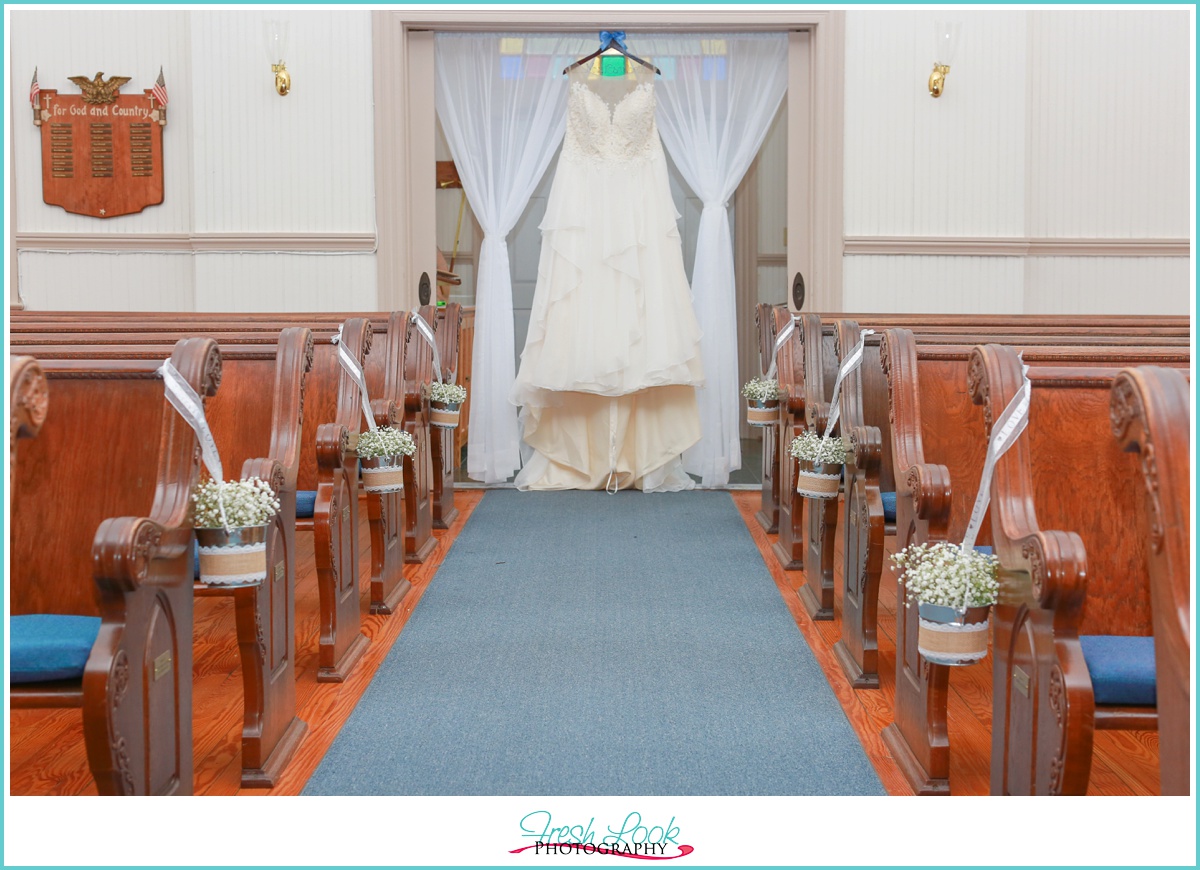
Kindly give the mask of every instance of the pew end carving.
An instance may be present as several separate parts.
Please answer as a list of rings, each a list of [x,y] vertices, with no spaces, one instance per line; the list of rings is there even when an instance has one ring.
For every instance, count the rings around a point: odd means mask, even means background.
[[[1113,434],[1124,451],[1137,454],[1143,483],[1138,532],[1149,542],[1148,563],[1154,638],[1161,791],[1165,796],[1190,794],[1190,740],[1192,733],[1190,710],[1191,653],[1190,648],[1190,462],[1188,441],[1191,403],[1188,383],[1182,372],[1156,367],[1145,367],[1122,370],[1113,384],[1110,409]]]
[[[371,588],[369,609],[372,614],[390,614],[395,612],[412,587],[405,575],[404,538],[407,519],[406,491],[384,493],[366,493],[366,500],[372,545]],[[382,397],[372,400],[372,413],[377,425],[405,429],[405,362],[408,315],[407,311],[394,311],[388,314],[384,360],[384,381]],[[406,489],[410,481],[405,478]]]
[[[321,616],[319,633],[318,682],[342,682],[366,650],[370,640],[362,633],[358,593],[358,486],[357,456],[352,446],[363,426],[360,390],[353,378],[339,367],[331,354],[326,354],[327,364],[337,375],[337,404],[335,422],[321,422],[316,431],[317,484],[312,525]],[[349,318],[344,324],[340,341],[362,366],[372,347],[373,333],[370,323],[362,318]]]
[[[779,527],[780,477],[779,469],[780,461],[778,446],[780,439],[778,426],[767,426],[759,429],[762,439],[762,465],[761,506],[756,515],[756,520],[767,534],[777,534]],[[756,320],[759,338],[760,369],[764,374],[768,372],[773,360],[774,344],[780,332],[792,318],[786,306],[760,303],[756,310]],[[781,364],[784,353],[780,350]],[[777,370],[777,379],[782,380]]]
[[[199,477],[199,452],[195,434],[167,402],[157,370],[160,360],[137,364],[45,361],[41,364],[65,413],[47,415],[38,439],[23,450],[23,462],[13,465],[12,614],[62,614],[99,618],[99,629],[80,677],[11,684],[12,707],[81,706],[88,763],[100,794],[192,794],[192,530],[188,518],[191,491]],[[215,394],[221,378],[221,358],[214,341],[196,338],[179,341],[169,353],[171,362],[202,399]],[[136,400],[106,402],[84,427],[72,412],[82,394],[117,380]],[[129,448],[105,464],[94,462],[94,437],[109,426],[136,433]],[[39,546],[45,518],[52,518],[56,547]]]
[[[1094,728],[1156,728],[1158,714],[1152,701],[1097,700],[1096,690],[1111,691],[1106,683],[1097,681],[1086,659],[1082,634],[1104,642],[1152,633],[1146,542],[1131,534],[1114,543],[1116,525],[1135,509],[1137,469],[1124,462],[1110,431],[1108,406],[1115,370],[1078,371],[1030,368],[1032,388],[1028,428],[996,464],[992,477],[992,533],[1000,567],[1000,596],[993,610],[993,725],[991,784],[993,794],[1086,794],[1091,770]],[[988,431],[1023,383],[1023,363],[1015,349],[987,344],[972,351],[970,386],[973,401],[984,406]],[[1088,478],[1097,505],[1073,500],[1067,514],[1061,502],[1063,468],[1054,459],[1076,453],[1089,459]],[[1044,401],[1054,391],[1073,391],[1074,416],[1064,423]],[[1043,529],[1042,523],[1069,526],[1065,529]]]
[[[196,582],[196,595],[232,598],[243,682],[242,788],[269,788],[276,784],[308,731],[307,724],[296,715],[295,626],[296,528],[297,483],[303,450],[302,435],[304,397],[315,354],[314,334],[306,327],[288,327],[279,333],[274,356],[274,383],[270,398],[270,437],[267,457],[245,457],[241,467],[241,480],[256,477],[270,482],[281,505],[266,534],[267,578],[260,583],[235,587],[214,586]],[[236,459],[252,452],[259,439],[244,437],[242,427],[233,425],[234,419],[253,420],[265,425],[260,366],[267,362],[245,359],[231,364],[233,372],[241,372],[214,404],[212,428],[223,453]]]
[[[398,609],[401,602],[411,589],[411,582],[404,575],[405,492],[367,492],[366,497],[372,544],[371,548],[372,560],[370,610],[372,614],[392,614]],[[403,406],[389,398],[372,400],[372,411],[377,426],[403,429]],[[389,356],[393,350],[389,332]]]
[[[416,452],[405,460],[405,519],[404,560],[409,563],[423,563],[437,547],[437,540],[433,535],[433,468],[429,400],[425,388],[433,379],[433,351],[427,341],[419,335],[416,325],[410,320],[406,322],[404,345],[404,395],[405,399],[404,426],[416,443]],[[425,306],[417,313],[433,328],[436,342],[436,317],[434,306]]]
[[[456,445],[457,429],[438,428],[431,432],[432,488],[432,528],[442,530],[448,530],[460,513],[454,505],[454,470],[457,464]],[[458,302],[450,302],[436,310],[435,332],[442,369],[442,379],[446,382],[456,382],[457,377],[462,310]]]
[[[778,539],[772,550],[782,568],[789,571],[802,571],[805,566],[805,529],[806,499],[796,492],[798,462],[789,452],[791,440],[808,430],[807,402],[823,400],[823,380],[819,369],[814,369],[813,360],[818,360],[821,341],[820,317],[810,314],[800,314],[797,319],[797,327],[779,351],[778,370],[780,385],[787,393],[781,402],[779,438],[776,452],[779,458],[779,502]],[[817,601],[806,604],[806,609],[821,610],[819,596]]]

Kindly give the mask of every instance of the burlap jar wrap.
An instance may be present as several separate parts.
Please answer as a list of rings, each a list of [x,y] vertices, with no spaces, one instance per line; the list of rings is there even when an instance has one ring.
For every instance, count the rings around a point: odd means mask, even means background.
[[[259,583],[266,579],[267,569],[265,534],[267,526],[230,529],[227,533],[224,529],[197,529],[201,582],[211,585],[238,585]]]
[[[836,469],[836,473],[829,473],[825,471],[826,466],[813,464],[805,460],[800,460],[797,472],[796,492],[806,497],[825,499],[836,498],[840,490],[841,466],[827,466]]]
[[[362,464],[362,478],[364,489],[368,492],[397,492],[403,490],[404,483],[403,476],[403,460],[401,456],[378,457],[373,460],[367,459],[359,460]]]
[[[748,400],[747,407],[747,420],[749,425],[762,428],[772,426],[778,422],[779,406],[778,402],[768,403]]]
[[[431,402],[430,411],[430,425],[434,427],[453,429],[458,427],[460,412],[460,404],[439,403]]]
[[[919,653],[932,663],[953,666],[971,664],[985,657],[988,650],[988,629],[987,608],[970,608],[960,622],[945,622],[928,619],[923,616],[919,618],[918,645]]]

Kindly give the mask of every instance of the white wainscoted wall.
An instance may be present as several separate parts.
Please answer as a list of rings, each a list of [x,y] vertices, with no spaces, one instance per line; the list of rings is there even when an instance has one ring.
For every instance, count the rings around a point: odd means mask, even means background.
[[[10,225],[18,253],[9,263],[29,308],[372,310],[395,293],[378,285],[376,207],[390,215],[407,188],[376,178],[373,86],[388,55],[373,58],[371,12],[358,9],[18,10],[11,13],[10,87],[13,163]],[[1183,313],[1190,305],[1190,24],[1186,10],[923,10],[849,9],[845,14],[843,311]],[[41,201],[39,131],[30,121],[26,88],[36,65],[42,87],[72,93],[71,75],[132,75],[127,90],[149,88],[162,65],[171,99],[164,137],[166,201],[137,215],[101,220],[72,215]],[[787,162],[805,153],[789,143],[779,122],[758,158],[758,299],[786,299],[790,282],[781,234],[785,227]],[[933,21],[940,16],[963,21],[961,43],[942,98],[931,100],[924,85],[933,61]],[[288,19],[291,95],[274,94],[262,23],[272,17]],[[470,299],[476,239],[468,206],[456,266],[465,279],[453,298]],[[451,248],[460,192],[437,194],[438,243]],[[758,13],[750,9],[738,24],[752,30]]]
[[[847,11],[846,26],[844,310],[1030,313],[1188,313],[1190,305],[1190,26],[1187,12],[1152,10],[959,11]],[[949,17],[963,22],[958,52],[940,99],[930,98],[925,84],[933,62],[933,21]]]
[[[10,97],[13,101],[14,199],[18,280],[25,305],[39,309],[286,310],[364,310],[377,308],[370,12],[361,10],[295,11],[282,8],[255,12],[240,10],[19,11],[12,13]],[[141,213],[105,220],[75,215],[41,202],[40,132],[29,120],[27,83],[36,65],[40,86],[75,94],[70,75],[131,75],[126,93],[150,87],[162,66],[170,100],[164,138],[164,202]],[[287,63],[294,85],[286,98],[276,94],[262,30],[268,17],[289,22]]]

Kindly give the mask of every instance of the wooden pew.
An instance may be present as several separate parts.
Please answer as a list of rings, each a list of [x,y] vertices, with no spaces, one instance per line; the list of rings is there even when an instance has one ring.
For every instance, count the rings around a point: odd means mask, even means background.
[[[845,319],[881,330],[894,326],[919,329],[924,335],[969,333],[978,328],[996,332],[1006,328],[1015,335],[1026,337],[1071,334],[1077,336],[1092,335],[1101,336],[1133,332],[1146,336],[1147,343],[1177,338],[1190,342],[1190,323],[1188,317],[1166,316],[1140,316],[1130,317],[1104,316],[1070,317],[1059,314],[818,314],[822,319],[822,344],[803,344],[803,336],[795,337],[793,346],[781,351],[780,377],[792,383],[790,371],[784,376],[782,359],[786,358],[796,369],[796,384],[804,384],[802,346],[814,353],[814,366],[826,371],[828,385],[832,386],[837,367],[823,368],[835,356],[834,343],[836,339],[834,324],[838,319]],[[802,505],[797,504],[794,512],[785,486],[780,489],[780,502],[786,515],[793,521],[792,528],[784,528],[776,555],[786,570],[798,570],[804,567],[803,541],[804,537]],[[766,469],[767,455],[763,454],[763,479],[779,480],[786,475],[793,460],[786,452],[791,438],[781,437],[770,457],[770,470]],[[804,421],[804,397],[792,397],[792,422]],[[786,322],[788,314],[776,313],[780,326]]]
[[[780,383],[790,392],[782,413],[780,435],[775,459],[780,485],[779,540],[772,549],[784,570],[805,570],[805,580],[799,592],[807,613],[815,620],[833,619],[833,549],[837,528],[837,507],[834,500],[816,500],[805,513],[805,499],[794,492],[796,461],[788,453],[789,441],[810,426],[822,432],[829,412],[826,402],[836,378],[838,361],[836,320],[823,323],[819,314],[801,314],[796,332],[780,351]],[[1081,338],[1092,335],[1097,343],[1120,343],[1129,340],[1120,336],[1136,327],[1118,324],[1115,318],[1077,318],[999,315],[873,315],[869,321],[876,330],[890,324],[921,324],[922,335],[945,335],[947,339],[974,343],[980,330],[999,333],[1011,332],[1013,338],[1035,343],[1050,344],[1065,330],[1073,331]],[[1165,326],[1158,321],[1133,318],[1136,323],[1145,322],[1149,330],[1163,330],[1146,341],[1177,346],[1191,341],[1177,318]],[[878,685],[869,678],[853,676],[863,686]],[[856,422],[839,421],[836,435]],[[1100,329],[1116,329],[1116,336],[1101,336]],[[847,315],[839,319],[853,321]]]
[[[308,726],[296,716],[294,595],[296,566],[295,545],[297,481],[302,454],[301,422],[306,381],[315,354],[310,330],[293,326],[277,336],[275,346],[265,344],[249,348],[226,346],[223,358],[223,390],[207,403],[206,414],[228,475],[239,467],[242,480],[254,476],[270,481],[282,506],[272,523],[266,539],[268,578],[264,583],[232,587],[195,583],[196,596],[233,598],[243,684],[242,787],[269,787],[275,784],[302,740]],[[60,363],[87,366],[95,359],[162,359],[163,348],[95,345],[84,343],[42,347],[43,355]]]
[[[363,423],[358,388],[337,362],[336,347],[329,339],[337,332],[326,327],[314,332],[312,368],[304,387],[296,497],[305,507],[296,512],[295,530],[313,533],[321,614],[318,641],[318,682],[341,682],[368,647],[368,640],[362,632],[356,584],[359,575],[358,536],[358,486],[357,459],[351,446]],[[60,336],[65,344],[35,346],[44,354],[115,359],[153,359],[162,357],[162,347],[151,333],[131,333],[129,338],[114,335],[76,334],[64,329]],[[274,358],[279,333],[225,332],[211,328],[207,331],[220,343],[231,364]],[[347,321],[343,330],[346,343],[364,364],[375,332],[370,324],[360,318]],[[227,418],[237,427],[249,424],[253,431],[265,432],[265,422],[233,413]],[[260,392],[271,376],[259,373],[246,389]],[[142,339],[142,344],[127,343],[134,337]],[[320,439],[341,438],[343,429],[345,442]],[[393,581],[397,586],[404,582],[401,576]],[[322,496],[321,481],[327,486]]]
[[[1101,643],[1082,640],[1083,636],[1105,638],[1103,644],[1121,643],[1113,652],[1126,666],[1136,654],[1128,649],[1128,638],[1154,635],[1148,563],[1152,542],[1136,532],[1145,482],[1137,463],[1123,452],[1111,432],[1111,392],[1118,371],[1110,369],[1052,370],[1030,367],[1032,388],[1028,429],[999,460],[993,473],[991,519],[994,544],[1001,564],[1000,598],[993,608],[993,712],[991,778],[992,794],[1085,794],[1088,788],[1095,728],[1155,729],[1158,715],[1153,702],[1154,656],[1149,654],[1148,681],[1129,680],[1145,691],[1107,696],[1112,681],[1101,678]],[[988,344],[972,352],[970,392],[990,421],[997,417],[1022,383],[1022,362],[1012,349]]]
[[[357,456],[353,447],[364,425],[359,386],[337,361],[337,350],[331,343],[319,341],[313,367],[313,383],[324,387],[314,404],[316,427],[311,441],[307,434],[309,425],[306,418],[304,445],[315,444],[315,451],[305,449],[298,486],[304,490],[316,490],[312,520],[297,518],[297,529],[314,532],[314,548],[321,619],[319,628],[317,681],[342,683],[366,650],[370,640],[362,633],[358,593],[359,572],[358,553],[359,505]],[[372,347],[373,331],[363,318],[346,320],[339,340],[362,366]],[[328,388],[337,383],[336,391]]]
[[[366,493],[372,545],[372,560],[370,610],[372,614],[393,614],[411,588],[411,582],[404,576],[405,536],[408,523],[405,492]],[[403,428],[403,404],[396,399],[403,395],[406,345],[400,338],[407,334],[407,312],[399,311],[389,315],[383,352],[372,355],[383,362],[380,373],[384,380],[377,390],[368,376],[368,391],[379,397],[372,399],[372,411],[377,426]]]
[[[281,505],[266,534],[268,579],[260,584],[232,588],[196,583],[196,595],[233,598],[243,681],[242,787],[270,787],[276,784],[307,732],[307,725],[296,714],[295,638],[296,516],[297,485],[303,447],[301,426],[307,382],[314,358],[314,341],[308,328],[292,327],[280,332],[275,354],[233,354],[226,364],[221,395],[210,403],[206,413],[220,451],[226,475],[240,467],[240,480],[255,477],[271,482]],[[270,393],[263,385],[274,382]]]
[[[777,444],[779,437],[776,427],[764,427],[759,430],[762,434],[762,498],[760,510],[756,514],[756,519],[768,534],[778,534],[779,523],[780,485],[779,481]],[[780,331],[791,317],[786,305],[775,305],[760,302],[756,312],[759,341],[760,369],[763,373],[769,372],[773,359],[774,344]]]
[[[81,677],[10,685],[12,707],[82,707],[88,762],[100,794],[190,794],[192,790],[192,554],[195,535],[188,521],[190,492],[200,476],[196,435],[165,400],[162,382],[156,373],[164,357],[151,362],[43,363],[55,407],[12,469],[11,613],[98,616],[101,624]],[[186,338],[169,353],[171,361],[200,397],[215,395],[221,376],[221,359],[214,341]],[[17,390],[14,417],[36,417],[46,398]],[[32,370],[25,363],[17,370],[27,378]]]
[[[410,318],[406,323],[405,340],[406,344],[404,378],[404,428],[413,438],[417,446],[414,455],[405,459],[405,498],[406,520],[404,546],[405,562],[422,564],[437,547],[437,540],[433,535],[433,486],[432,435],[429,423],[429,401],[424,387],[432,381],[433,365],[433,351]],[[424,306],[418,313],[431,327],[436,319],[433,306]]]
[[[447,530],[459,514],[454,503],[454,475],[457,464],[456,441],[457,429],[438,429],[431,433],[432,485],[432,526],[436,529]],[[433,324],[437,340],[443,381],[455,383],[457,378],[462,311],[459,303],[451,302],[436,310],[436,318]]]
[[[867,340],[862,366],[845,380],[840,397],[841,416],[836,434],[848,434],[855,448],[847,458],[845,495],[846,525],[842,530],[844,575],[848,580],[843,605],[842,638],[835,648],[836,657],[855,687],[878,688],[875,630],[878,586],[884,537],[895,535],[897,488],[893,469],[887,386],[880,364],[880,338],[878,333]],[[1038,333],[1029,337],[1005,332],[1010,326],[978,326],[973,334],[925,333],[925,327],[917,338],[924,342],[971,347],[982,335],[1032,348],[1057,346],[1127,347],[1131,342],[1145,346],[1145,356],[1125,357],[1132,361],[1178,358],[1186,349],[1189,340],[1179,337],[1096,336],[1089,327],[1076,334],[1064,326],[1061,334]],[[832,609],[834,540],[837,529],[837,512],[831,505],[823,527],[810,536],[806,564],[806,586],[810,600],[820,596],[822,603]],[[841,357],[857,344],[862,331],[855,321],[840,318],[833,325],[833,362],[821,358],[829,348],[827,339],[805,348],[806,366],[836,373]],[[825,413],[820,402],[811,399],[805,403],[809,413]]]
[[[1156,666],[1156,704],[1158,715],[1160,776],[1161,793],[1165,795],[1190,794],[1191,743],[1190,692],[1191,661],[1190,640],[1190,491],[1191,471],[1189,453],[1190,389],[1183,373],[1154,366],[1122,370],[1114,382],[1110,402],[1110,415],[1114,435],[1124,451],[1137,453],[1144,485],[1137,534],[1149,543],[1148,564]]]
[[[428,422],[428,401],[408,382],[419,371],[427,383],[432,378],[432,351],[423,339],[409,341],[413,328],[402,311],[394,315],[374,313],[368,318],[377,352],[368,358],[364,367],[369,392],[375,398],[387,398],[408,409],[404,425],[409,429],[412,415],[411,432],[425,457],[406,461],[406,467],[413,466],[405,481],[404,536],[404,562],[423,562],[437,545],[432,533],[434,520],[432,445]],[[318,346],[328,342],[341,324],[332,315],[287,314],[259,315],[243,322],[242,315],[219,314],[138,312],[125,318],[86,316],[77,321],[61,317],[56,332],[25,332],[13,338],[16,346],[38,347],[34,342],[64,339],[66,334],[92,337],[110,344],[143,345],[181,331],[202,333],[218,337],[225,344],[256,344],[270,341],[271,330],[301,323],[312,327]],[[391,613],[407,589],[400,567],[396,567],[387,551],[373,550],[373,613]],[[390,546],[390,537],[377,526],[372,538],[376,546]],[[405,368],[399,372],[387,370],[386,359],[401,359]],[[391,356],[385,348],[395,342],[405,351],[398,357]],[[435,321],[433,306],[424,309],[428,320]],[[400,512],[393,510],[382,515],[400,517]],[[404,329],[393,332],[403,322]]]
[[[887,412],[876,410],[861,429],[879,429],[880,457],[885,445],[896,489],[895,551],[913,543],[962,539],[982,470],[986,444],[981,438],[982,414],[972,406],[965,390],[970,345],[920,345],[908,330],[888,329],[878,344],[882,376],[886,379]],[[905,610],[903,589],[898,592],[896,639],[895,721],[882,735],[913,789],[921,794],[947,793],[950,788],[946,713],[949,667],[927,664],[917,650],[917,621]],[[885,544],[883,532],[881,470],[860,461],[847,492],[847,516],[858,518],[846,525],[844,573],[861,592],[857,597],[866,605],[843,607],[842,647],[862,664],[876,662],[876,621],[879,581]],[[1025,360],[1043,366],[1122,366],[1152,360],[1180,365],[1190,359],[1187,348],[1052,346],[1025,347]],[[879,393],[879,377],[873,364],[863,372],[867,396]],[[986,523],[977,543],[990,544],[990,528]],[[875,442],[851,427],[855,442]]]
[[[781,419],[778,449],[780,490],[778,529],[779,539],[772,550],[784,570],[804,570],[806,557],[805,500],[795,492],[797,463],[788,452],[791,440],[813,426],[823,426],[826,419],[821,413],[820,405],[827,391],[831,391],[834,377],[815,362],[810,349],[822,343],[821,319],[815,314],[801,314],[794,332],[780,349],[778,367],[780,385],[788,394],[781,402]],[[806,571],[806,584],[801,587],[800,596],[810,617],[817,619],[832,619],[832,578],[830,578],[828,596],[823,592],[820,576],[809,577]],[[807,510],[809,537],[814,526],[818,537],[825,537],[820,525],[827,517],[827,510]]]

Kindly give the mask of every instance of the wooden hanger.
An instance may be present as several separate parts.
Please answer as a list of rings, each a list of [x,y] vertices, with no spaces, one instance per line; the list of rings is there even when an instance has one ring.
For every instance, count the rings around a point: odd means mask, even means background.
[[[661,75],[661,70],[651,63],[628,52],[625,47],[625,31],[600,31],[600,49],[580,59],[569,65],[563,70],[563,74],[567,74],[571,70],[592,61],[609,49],[614,49],[629,59],[655,71],[656,74]]]

